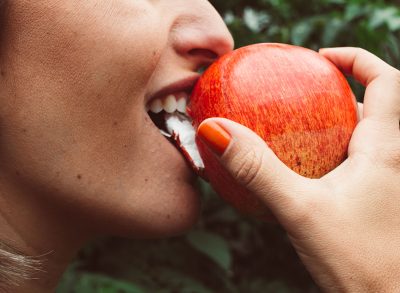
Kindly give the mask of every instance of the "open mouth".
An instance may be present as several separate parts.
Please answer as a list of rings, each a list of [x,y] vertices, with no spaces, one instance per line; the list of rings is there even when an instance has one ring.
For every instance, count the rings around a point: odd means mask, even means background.
[[[187,113],[187,105],[189,101],[189,94],[185,92],[181,92],[174,94],[170,94],[164,97],[151,100],[146,106],[149,115],[154,124],[158,127],[161,133],[171,142],[176,145],[181,152],[194,169],[200,176],[204,169],[204,164],[200,156],[197,146],[195,142],[196,132],[192,124],[192,120]]]
[[[187,120],[191,119],[187,116],[186,107],[189,99],[189,95],[185,92],[181,92],[176,94],[170,94],[162,98],[158,98],[154,99],[147,104],[148,113],[150,117],[154,123],[160,130],[163,135],[167,137],[171,137],[172,133],[168,131],[166,123],[166,114],[175,115],[180,114],[186,116]]]

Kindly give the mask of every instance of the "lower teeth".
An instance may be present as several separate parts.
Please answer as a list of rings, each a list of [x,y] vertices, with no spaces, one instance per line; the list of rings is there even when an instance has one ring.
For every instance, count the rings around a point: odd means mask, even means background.
[[[172,135],[161,129],[160,128],[161,135],[162,133],[165,137],[170,138],[172,137]]]
[[[167,132],[160,130],[163,135],[169,138],[173,138],[178,145],[182,150],[184,154],[191,163],[196,170],[200,170],[204,169],[204,164],[200,156],[195,140],[196,132],[189,117],[180,113],[176,112],[171,114],[166,113],[164,115]]]

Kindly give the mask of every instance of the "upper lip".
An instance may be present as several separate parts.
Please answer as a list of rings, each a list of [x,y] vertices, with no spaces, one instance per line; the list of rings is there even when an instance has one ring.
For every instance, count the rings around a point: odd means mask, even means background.
[[[170,94],[172,94],[182,92],[190,93],[198,80],[200,76],[201,75],[195,75],[180,80],[172,83],[166,86],[165,86],[153,94],[148,95],[146,98],[146,104],[155,99],[162,98]]]

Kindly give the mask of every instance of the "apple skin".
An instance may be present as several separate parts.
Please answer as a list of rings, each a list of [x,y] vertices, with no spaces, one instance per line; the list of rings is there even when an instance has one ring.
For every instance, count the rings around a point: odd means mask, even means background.
[[[357,102],[345,77],[331,62],[316,52],[305,48],[284,44],[266,43],[247,46],[236,50],[224,56],[208,68],[194,88],[187,110],[193,121],[193,126],[197,129],[202,121],[211,117],[224,117],[237,122],[251,129],[258,134],[287,166],[300,175],[311,178],[320,178],[337,167],[346,159],[349,142],[358,120]],[[217,193],[243,213],[262,218],[269,213],[266,207],[233,179],[201,140],[197,136],[196,143],[205,165],[205,175]]]

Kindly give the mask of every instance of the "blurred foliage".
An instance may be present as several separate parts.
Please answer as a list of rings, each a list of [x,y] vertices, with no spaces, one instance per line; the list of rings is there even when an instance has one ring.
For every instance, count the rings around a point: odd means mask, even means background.
[[[153,241],[126,240],[112,238],[102,239],[90,245],[81,251],[78,257],[65,274],[57,292],[95,292],[170,293],[174,292],[181,293],[246,292],[250,293],[267,292],[316,292],[316,289],[295,253],[284,233],[277,225],[261,223],[241,216],[219,199],[205,182],[199,180],[198,185],[204,196],[204,203],[203,215],[194,229],[182,237]]]
[[[400,68],[400,1],[334,0],[244,0],[232,0],[228,1],[214,1],[217,8],[223,16],[235,38],[237,47],[259,42],[272,42],[287,43],[306,47],[315,50],[326,47],[349,46],[362,47],[377,55],[393,66]],[[358,100],[362,102],[363,94],[363,88],[350,79]]]
[[[65,273],[57,292],[100,292],[105,293],[120,292],[145,293],[149,292],[172,293],[244,292],[248,293],[271,292],[319,292],[299,260],[284,233],[277,225],[261,223],[244,217],[238,214],[219,199],[206,183],[199,181],[199,187],[204,195],[203,214],[197,226],[185,236],[157,241],[136,241],[111,238],[98,240],[82,250],[76,259]],[[235,37],[236,47],[259,42],[276,42],[296,44],[316,50],[322,47],[341,46],[353,46],[362,47],[376,54],[395,67],[400,68],[399,38],[400,34],[400,11],[395,1],[337,0],[310,0],[306,1],[292,0],[214,0],[213,3],[219,11]],[[362,100],[363,89],[353,83],[359,100]]]

